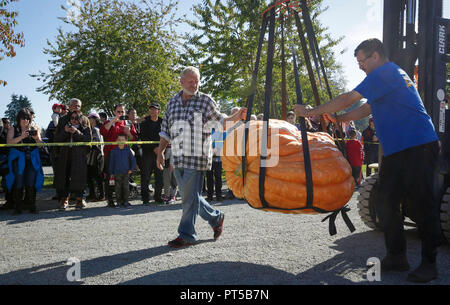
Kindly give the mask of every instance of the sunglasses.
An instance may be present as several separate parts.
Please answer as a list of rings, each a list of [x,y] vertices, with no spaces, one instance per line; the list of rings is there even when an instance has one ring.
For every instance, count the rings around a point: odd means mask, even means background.
[[[71,120],[78,121],[79,121],[79,116],[71,116]]]

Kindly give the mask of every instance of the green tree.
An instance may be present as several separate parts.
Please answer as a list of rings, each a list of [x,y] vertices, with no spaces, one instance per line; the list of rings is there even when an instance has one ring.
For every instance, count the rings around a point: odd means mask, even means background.
[[[0,61],[4,59],[5,56],[11,58],[16,56],[15,46],[23,47],[25,42],[23,33],[15,33],[14,28],[17,24],[16,18],[18,15],[18,13],[13,11],[8,11],[5,7],[12,2],[16,2],[19,0],[0,0],[0,57]],[[4,80],[0,80],[0,85],[4,86],[8,83]]]
[[[251,79],[256,58],[259,37],[262,24],[262,13],[272,1],[266,0],[207,0],[193,7],[194,19],[188,22],[195,31],[187,35],[185,46],[186,52],[183,57],[184,64],[199,65],[202,75],[202,90],[210,93],[219,100],[227,100],[241,106],[245,104],[250,91]],[[346,80],[342,78],[342,66],[336,61],[333,49],[343,38],[333,40],[327,32],[327,28],[320,24],[317,18],[326,9],[321,6],[322,0],[312,0],[310,8],[314,26],[332,91],[334,95],[344,92]],[[291,109],[296,101],[295,94],[295,86],[290,47],[293,45],[299,58],[302,90],[305,102],[314,103],[312,88],[304,66],[305,61],[301,52],[298,33],[294,26],[296,22],[292,20],[290,30],[286,21],[284,25],[285,50],[287,65],[287,91],[288,95],[287,108]],[[281,117],[281,22],[278,20],[276,27],[276,45],[274,57],[273,84],[273,103],[271,109],[271,117]],[[267,58],[267,41],[268,35],[266,35],[259,71],[257,88],[255,98],[254,113],[260,113],[263,109],[266,62]],[[329,99],[326,91],[323,87],[320,93],[322,102]]]
[[[77,17],[65,19],[64,22],[73,25],[77,31],[65,33],[60,28],[54,45],[48,42],[48,46],[43,53],[51,55],[49,73],[41,72],[33,76],[46,83],[37,90],[49,95],[49,99],[66,101],[74,97],[81,99],[85,111],[92,109],[103,110],[111,116],[114,105],[121,103],[138,111],[147,113],[150,102],[155,101],[165,104],[169,98],[178,88],[177,76],[175,72],[178,60],[176,50],[178,46],[178,37],[172,27],[182,21],[174,17],[177,2],[160,0],[156,2],[149,0],[142,0],[139,4],[115,0],[82,0]]]
[[[7,117],[11,122],[15,122],[17,113],[23,108],[31,108],[32,106],[31,102],[28,98],[28,97],[20,95],[19,97],[17,94],[12,94],[11,98],[11,102],[7,105],[7,109],[5,112],[5,117]]]

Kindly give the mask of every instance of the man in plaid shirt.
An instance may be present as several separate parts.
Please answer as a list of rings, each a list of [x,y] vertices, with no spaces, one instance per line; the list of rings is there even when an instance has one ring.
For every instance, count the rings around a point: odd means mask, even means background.
[[[198,91],[200,76],[199,70],[194,67],[186,67],[181,75],[180,82],[183,89],[170,100],[166,108],[160,134],[160,143],[157,158],[157,166],[162,170],[164,165],[164,151],[168,144],[171,143],[174,162],[174,174],[180,190],[183,208],[182,217],[178,229],[179,236],[168,243],[170,247],[178,248],[195,244],[197,237],[195,230],[195,223],[198,214],[213,227],[215,241],[222,232],[224,213],[211,207],[201,195],[205,171],[211,169],[212,161],[211,130],[218,127],[222,129],[231,125],[227,122],[235,122],[246,118],[247,109],[244,107],[230,117],[220,113],[216,103],[211,97]]]

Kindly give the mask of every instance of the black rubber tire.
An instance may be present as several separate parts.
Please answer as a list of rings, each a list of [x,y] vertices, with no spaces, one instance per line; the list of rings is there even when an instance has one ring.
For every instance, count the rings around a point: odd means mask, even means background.
[[[440,217],[442,233],[449,244],[450,242],[450,187],[448,187],[442,198],[441,202],[440,211]]]
[[[357,198],[357,202],[358,210],[360,216],[363,222],[369,227],[376,230],[381,230],[381,227],[377,218],[376,213],[376,191],[378,183],[378,174],[373,174],[362,182],[359,188],[359,194]]]

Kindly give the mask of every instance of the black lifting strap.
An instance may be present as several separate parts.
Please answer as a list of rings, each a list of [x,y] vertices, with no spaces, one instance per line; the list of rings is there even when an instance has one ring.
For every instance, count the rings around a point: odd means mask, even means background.
[[[310,154],[306,126],[305,117],[299,117],[301,130],[303,152],[305,169],[305,173],[307,193],[306,207],[314,209],[313,204],[313,190],[312,171]],[[292,42],[290,43],[293,60],[293,64],[295,79],[295,86],[296,90],[297,104],[304,105],[303,99],[302,90],[300,82],[300,78],[298,68],[297,59],[294,47]],[[288,11],[290,14],[289,4],[288,2]],[[289,20],[289,29],[290,27],[290,18]]]
[[[350,207],[345,206],[344,207],[331,213],[322,220],[322,222],[327,221],[325,220],[329,219],[329,232],[331,236],[335,235],[337,232],[335,221],[340,212],[342,216],[345,223],[349,229],[352,233],[356,230],[350,219],[346,213],[350,211]]]
[[[270,113],[270,104],[272,92],[272,83],[275,36],[275,10],[273,7],[270,12],[270,17],[264,14],[263,19],[254,71],[252,77],[252,89],[247,104],[248,110],[246,120],[246,125],[243,140],[242,176],[244,185],[245,181],[246,165],[246,149],[248,140],[250,116],[252,112],[261,54],[268,23],[269,23],[269,33],[266,75],[264,109],[263,130],[260,157],[261,155],[259,182],[259,194],[263,209],[268,208],[279,210],[290,210],[285,209],[270,207],[264,196],[265,186],[265,178],[266,170],[265,163],[267,155],[268,125]],[[330,235],[335,235],[337,231],[335,225],[335,221],[338,214],[341,213],[344,220],[351,232],[356,231],[347,214],[350,209],[346,206],[336,211],[328,211],[313,206],[313,189],[311,161],[305,119],[300,117],[300,121],[305,169],[305,173],[307,192],[307,196],[306,207],[295,210],[311,209],[319,213],[330,213],[323,221],[329,220],[329,229]],[[303,99],[298,67],[295,49],[291,42],[291,47],[293,59],[297,100],[297,104],[303,104]],[[288,12],[290,8],[288,1],[287,6]],[[321,59],[319,54],[319,61]]]
[[[266,32],[268,20],[266,15],[264,15],[263,18],[258,47],[256,59],[255,66],[252,77],[251,92],[247,104],[247,114],[244,132],[243,142],[242,145],[243,149],[242,164],[242,170],[243,188],[245,184],[246,162],[246,149],[248,140],[249,128],[249,124],[252,111],[253,107],[253,103],[255,95],[257,84],[257,80],[262,50],[263,45],[264,41],[264,37]]]
[[[312,200],[313,188],[310,156],[306,130],[305,121],[301,116],[300,120],[302,132],[302,142],[304,153],[305,172],[307,188],[307,207],[311,207],[316,211],[322,213],[330,212],[313,207],[312,206]],[[340,212],[345,222],[351,233],[355,231],[355,228],[348,216],[347,213],[350,209],[349,207],[345,206],[338,210],[334,211],[322,220],[322,222],[329,219],[329,232],[333,237],[337,232],[335,221],[337,216]],[[331,95],[331,90],[329,90],[328,80],[323,67],[323,63],[312,26],[312,25],[306,5],[306,1],[302,1],[303,5],[302,10],[302,14],[309,25],[308,35],[311,45],[317,47],[317,52],[324,76],[327,87]],[[303,104],[302,95],[299,79],[297,63],[294,47],[292,47],[292,51],[296,84],[297,104]],[[312,51],[314,59],[317,53],[313,51],[313,47],[312,46]],[[289,12],[289,5],[288,10]]]
[[[268,202],[265,199],[265,185],[266,167],[268,130],[269,124],[270,109],[270,105],[272,94],[273,61],[275,49],[275,8],[270,9],[269,37],[268,42],[267,61],[266,74],[265,93],[264,108],[263,127],[261,139],[260,164],[259,187],[259,194],[261,202],[263,208],[268,208],[269,206]]]

